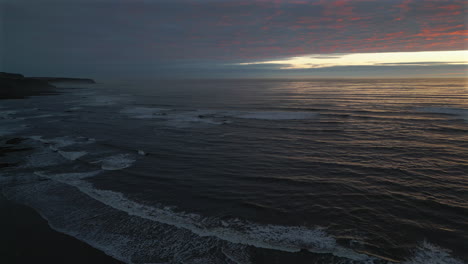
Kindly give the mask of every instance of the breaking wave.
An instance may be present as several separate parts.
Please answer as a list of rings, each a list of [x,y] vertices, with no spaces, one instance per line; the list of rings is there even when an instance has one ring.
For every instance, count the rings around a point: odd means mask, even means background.
[[[402,262],[402,264],[465,264],[460,260],[456,259],[450,255],[451,251],[437,246],[430,243],[426,241],[424,241],[413,251],[413,255],[407,260]]]

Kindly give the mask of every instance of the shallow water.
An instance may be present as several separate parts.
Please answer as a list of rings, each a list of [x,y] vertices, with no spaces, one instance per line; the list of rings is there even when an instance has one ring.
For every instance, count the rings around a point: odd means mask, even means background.
[[[0,101],[0,136],[5,140],[17,137],[28,138],[22,144],[35,147],[33,151],[12,154],[4,159],[17,165],[2,169],[0,185],[5,196],[33,207],[56,229],[74,236],[127,263],[169,262],[174,263],[282,263],[289,261],[300,263],[384,263],[391,261],[409,263],[462,263],[467,260],[468,222],[468,91],[465,80],[447,79],[416,80],[232,80],[125,82],[104,82],[96,85],[62,88],[62,95]]]

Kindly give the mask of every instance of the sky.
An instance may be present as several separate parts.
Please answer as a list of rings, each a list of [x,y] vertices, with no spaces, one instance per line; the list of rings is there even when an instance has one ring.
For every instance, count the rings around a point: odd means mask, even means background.
[[[468,72],[468,1],[464,0],[101,0],[0,0],[0,71],[16,72],[31,76],[75,76],[113,78],[305,78],[464,77]]]

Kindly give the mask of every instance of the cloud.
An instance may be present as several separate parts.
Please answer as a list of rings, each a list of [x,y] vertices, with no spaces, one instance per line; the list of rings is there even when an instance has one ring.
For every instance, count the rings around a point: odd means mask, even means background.
[[[372,53],[357,53],[338,56],[330,56],[326,58],[320,56],[304,56],[287,58],[282,60],[251,62],[238,63],[241,65],[278,64],[289,65],[281,69],[296,69],[319,68],[323,68],[341,66],[364,66],[371,65],[375,66],[390,65],[396,65],[403,66],[416,65],[420,66],[429,65],[449,65],[453,64],[462,65],[468,65],[468,51],[462,50],[461,51],[409,52]]]
[[[193,67],[199,67],[207,61],[213,68],[222,63],[280,61],[293,57],[310,56],[322,62],[306,62],[312,67],[328,64],[327,60],[336,59],[355,53],[375,53],[429,51],[450,51],[466,49],[466,22],[467,10],[463,0],[411,0],[277,0],[273,1],[253,0],[115,0],[65,0],[1,0],[0,9],[4,11],[0,19],[3,26],[2,43],[3,70],[59,72],[63,71],[86,72],[90,69],[121,72],[125,69],[129,72],[147,71],[147,65],[153,65],[154,70],[170,65],[196,61]]]

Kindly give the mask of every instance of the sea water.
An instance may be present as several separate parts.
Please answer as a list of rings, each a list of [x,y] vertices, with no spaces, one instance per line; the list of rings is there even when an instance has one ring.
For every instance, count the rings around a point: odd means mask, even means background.
[[[0,135],[2,142],[14,138],[23,138],[21,145],[33,150],[11,153],[2,159],[8,166],[1,170],[0,189],[6,197],[34,208],[57,230],[73,236],[126,263],[442,263],[463,263],[468,260],[468,91],[466,79],[415,79],[369,80],[205,80],[103,81],[93,85],[63,85],[59,95],[0,101]]]

